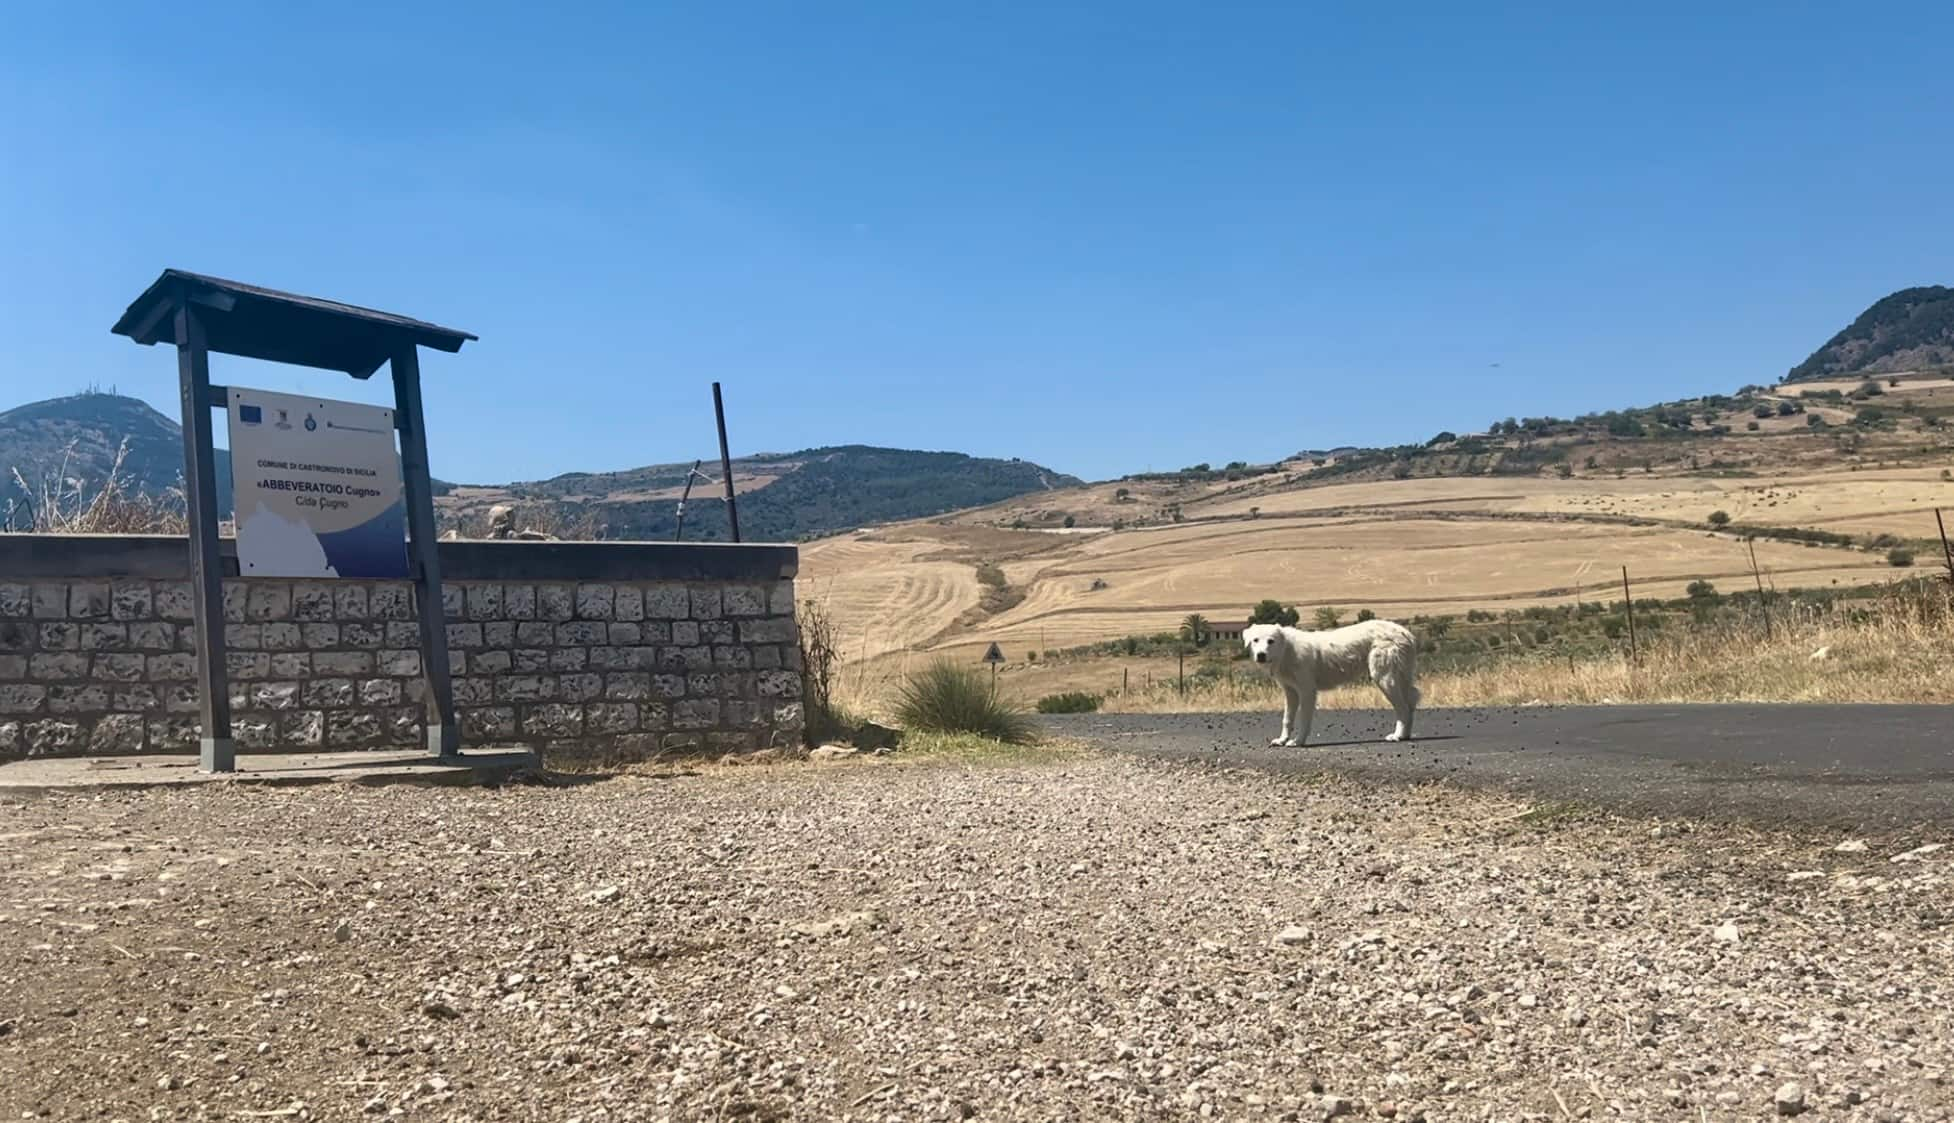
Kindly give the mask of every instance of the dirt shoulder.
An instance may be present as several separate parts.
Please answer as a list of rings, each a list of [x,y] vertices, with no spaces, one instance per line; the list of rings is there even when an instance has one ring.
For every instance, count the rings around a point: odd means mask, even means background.
[[[111,793],[0,803],[0,1118],[600,1119],[1322,1118],[1339,1112],[1374,1118],[1762,1118],[1781,1093],[1819,1118],[1948,1119],[1954,1051],[1954,914],[1947,909],[1951,849],[1904,855],[1922,840],[1893,838],[1841,853],[1829,837],[1546,813],[1501,798],[1440,788],[1381,788],[1091,755],[1035,765],[842,765],[712,770],[702,775],[500,790],[335,787]]]

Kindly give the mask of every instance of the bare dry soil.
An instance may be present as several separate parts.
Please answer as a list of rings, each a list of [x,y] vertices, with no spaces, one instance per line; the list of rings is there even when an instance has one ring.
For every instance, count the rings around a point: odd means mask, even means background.
[[[0,1118],[119,1119],[1083,1119],[1087,1118],[1708,1119],[1775,1117],[1946,1120],[1954,1103],[1954,932],[1949,855],[1912,836],[1835,849],[1841,839],[1620,819],[1439,788],[1393,790],[1068,753],[1045,763],[783,765],[491,791],[400,787],[116,792],[0,804]]]

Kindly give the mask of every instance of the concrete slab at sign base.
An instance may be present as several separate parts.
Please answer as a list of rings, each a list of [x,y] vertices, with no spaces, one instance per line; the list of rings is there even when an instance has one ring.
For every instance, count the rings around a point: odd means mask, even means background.
[[[0,764],[0,795],[226,784],[298,785],[323,783],[483,785],[499,783],[515,774],[541,765],[539,755],[524,747],[480,748],[448,758],[436,758],[420,750],[240,755],[236,772],[214,774],[200,769],[198,756],[149,754],[141,756],[37,758]]]

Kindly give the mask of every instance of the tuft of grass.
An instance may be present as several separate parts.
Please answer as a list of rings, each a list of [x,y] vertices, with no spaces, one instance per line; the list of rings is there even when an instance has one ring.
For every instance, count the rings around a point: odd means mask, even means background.
[[[1036,711],[1042,714],[1057,714],[1088,713],[1098,711],[1102,700],[1099,695],[1082,691],[1070,691],[1041,697],[1036,704]]]
[[[1025,744],[1034,740],[1035,730],[1021,708],[995,695],[985,677],[974,670],[944,661],[936,661],[911,674],[900,687],[895,708],[896,721],[907,731],[976,734],[1009,744]]]

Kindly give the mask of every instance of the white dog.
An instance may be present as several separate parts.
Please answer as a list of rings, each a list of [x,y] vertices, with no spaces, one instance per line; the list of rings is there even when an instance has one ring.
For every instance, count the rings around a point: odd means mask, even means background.
[[[1319,690],[1356,682],[1367,674],[1390,701],[1398,720],[1386,741],[1409,740],[1420,693],[1415,684],[1417,642],[1412,632],[1398,623],[1375,619],[1325,631],[1310,631],[1270,624],[1251,625],[1243,633],[1243,645],[1255,661],[1266,665],[1286,696],[1281,733],[1271,745],[1296,748],[1307,742]]]

